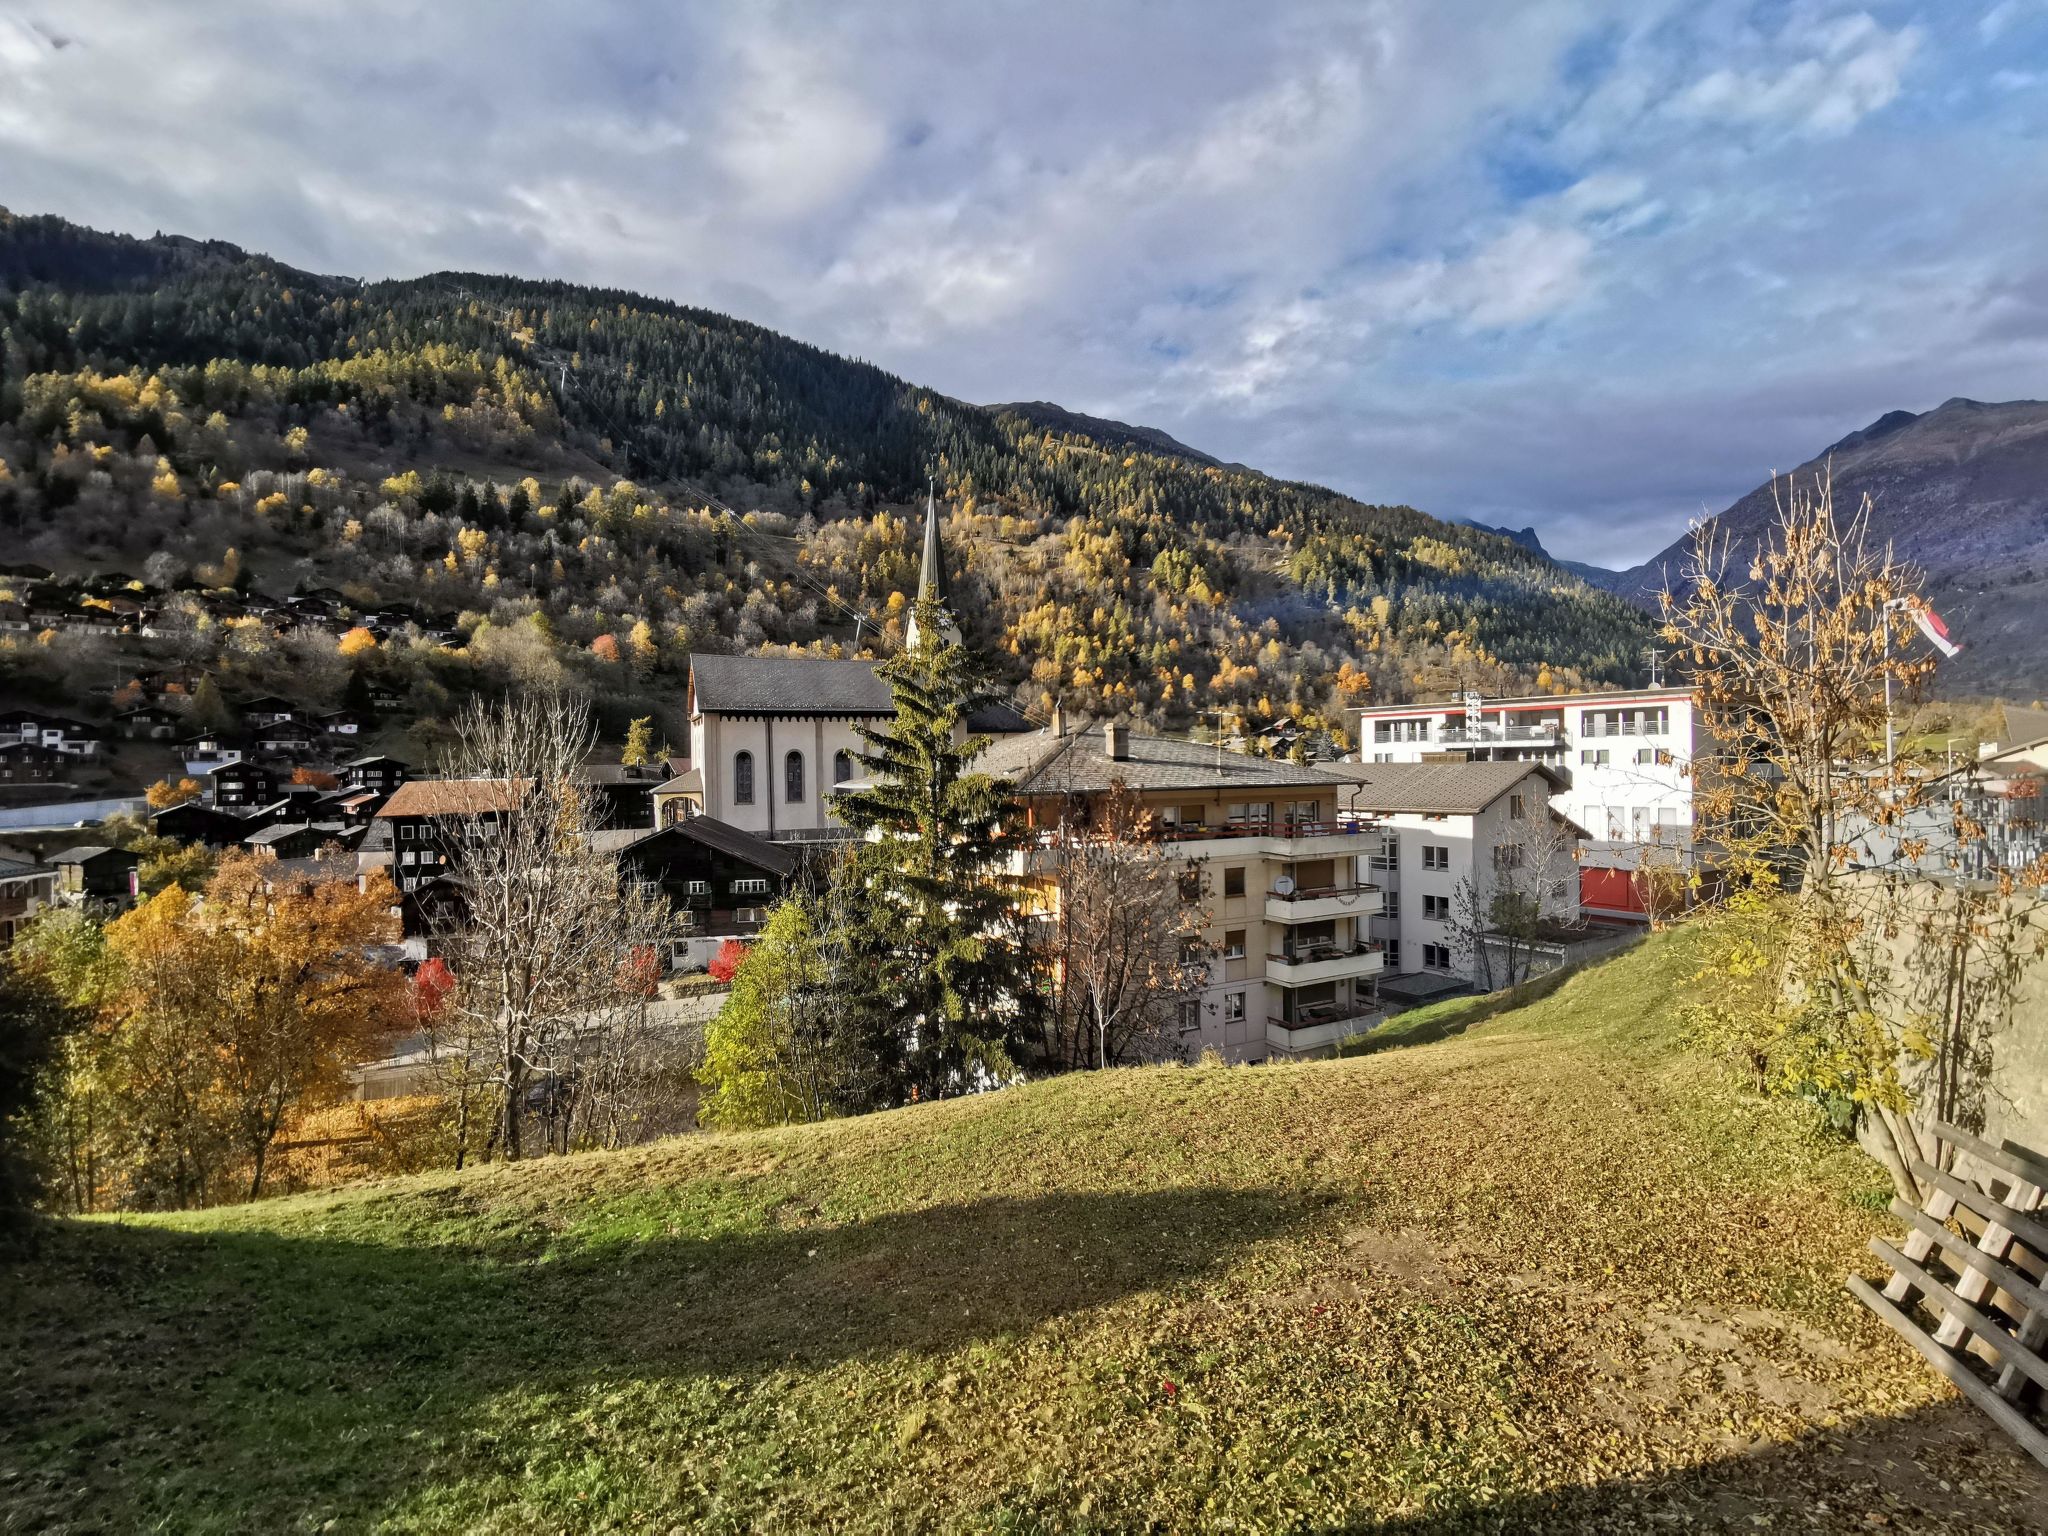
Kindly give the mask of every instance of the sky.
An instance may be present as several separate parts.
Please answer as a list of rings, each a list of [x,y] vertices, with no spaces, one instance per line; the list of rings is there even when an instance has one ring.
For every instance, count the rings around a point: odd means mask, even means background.
[[[1218,457],[1446,516],[1535,528],[1554,554],[1619,567],[1650,556],[1700,517],[1888,411],[2048,393],[2048,0],[1838,4],[1825,0],[1287,0],[639,3],[0,0],[0,205],[112,229],[223,238],[305,268],[366,278],[477,269],[617,285],[746,317],[977,403],[1037,399],[1161,428]]]

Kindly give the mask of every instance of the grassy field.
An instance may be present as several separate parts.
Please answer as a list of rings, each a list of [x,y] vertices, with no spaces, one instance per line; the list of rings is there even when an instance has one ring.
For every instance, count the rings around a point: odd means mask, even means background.
[[[1372,1529],[1771,1529],[2027,1530],[2048,1521],[2048,1482],[1844,1296],[1841,1280],[1885,1221],[1881,1178],[1847,1146],[1814,1140],[1794,1113],[1734,1096],[1674,1038],[1697,938],[1681,930],[1435,1043],[1309,1066],[1114,1072],[815,1128],[681,1139],[632,1152],[402,1181],[184,1217],[65,1225],[34,1262],[0,1273],[0,1528],[137,1530]]]

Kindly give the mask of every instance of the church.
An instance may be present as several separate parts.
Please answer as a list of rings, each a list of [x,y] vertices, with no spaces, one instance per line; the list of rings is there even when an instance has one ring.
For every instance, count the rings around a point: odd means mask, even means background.
[[[688,703],[689,767],[654,790],[657,821],[664,824],[703,814],[774,841],[832,839],[846,834],[831,808],[834,791],[859,773],[860,725],[874,726],[895,716],[889,688],[872,660],[835,660],[807,657],[698,654],[691,656]],[[944,642],[961,638],[950,612],[935,501],[928,504],[918,596],[938,603]],[[995,706],[970,717],[970,730],[1006,736],[1032,730],[1030,723],[1009,706]],[[914,611],[907,640],[914,646],[920,639]]]

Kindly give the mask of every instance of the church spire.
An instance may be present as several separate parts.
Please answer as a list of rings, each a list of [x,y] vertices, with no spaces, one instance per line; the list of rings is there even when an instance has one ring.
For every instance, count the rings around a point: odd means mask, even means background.
[[[917,598],[919,607],[928,599],[936,603],[940,610],[940,640],[944,643],[959,643],[960,634],[948,607],[943,554],[935,501],[935,482],[928,482],[928,503],[923,546],[923,554]],[[917,644],[920,631],[914,607],[907,630],[907,642],[913,646]]]

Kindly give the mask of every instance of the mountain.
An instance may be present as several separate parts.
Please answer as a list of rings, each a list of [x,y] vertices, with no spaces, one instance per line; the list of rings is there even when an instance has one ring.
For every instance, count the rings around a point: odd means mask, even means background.
[[[1110,448],[1129,448],[1184,460],[1204,466],[1225,467],[1245,473],[1257,473],[1242,464],[1225,465],[1212,456],[1181,443],[1162,430],[1074,412],[1051,402],[1035,401],[992,405],[984,408],[1000,416],[1012,416],[1045,430],[1081,437]]]
[[[0,519],[14,556],[65,574],[140,573],[150,601],[192,608],[194,588],[329,589],[339,620],[385,605],[446,618],[460,643],[385,645],[349,664],[216,625],[219,603],[194,614],[180,653],[252,693],[296,685],[323,703],[355,672],[444,704],[476,689],[549,680],[594,694],[611,717],[672,712],[692,650],[885,649],[899,641],[928,477],[936,475],[961,620],[1024,707],[1130,713],[1161,727],[1187,727],[1208,709],[1342,724],[1345,704],[1478,688],[1629,683],[1648,628],[1639,612],[1503,537],[1217,462],[1157,432],[1032,404],[984,410],[736,318],[620,290],[456,272],[373,283],[303,272],[221,242],[123,237],[0,210]],[[62,648],[0,652],[0,692],[68,700],[109,686],[102,661]]]
[[[1832,468],[1837,512],[1852,512],[1867,494],[1872,502],[1871,531],[1926,574],[1924,593],[1967,649],[1937,668],[1935,686],[1944,694],[1980,692],[2037,696],[2048,692],[2048,647],[2040,616],[2048,600],[2048,401],[1986,403],[1957,397],[1928,412],[1893,411],[1845,437],[1792,472],[1806,483]],[[1633,569],[1593,579],[1648,609],[1667,573],[1678,573],[1691,542],[1687,537]],[[1767,482],[1728,507],[1714,522],[1752,543],[1772,519],[1772,488]]]

